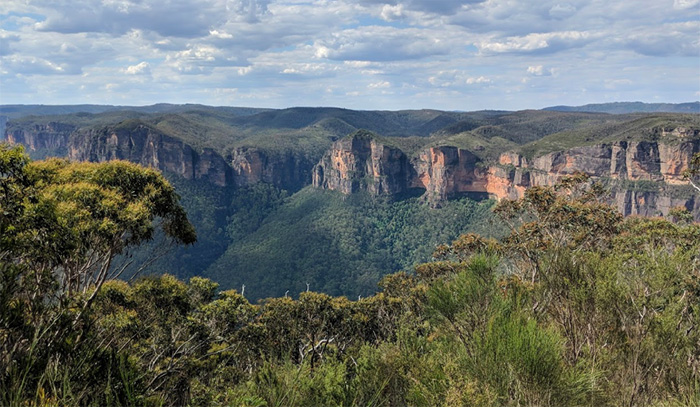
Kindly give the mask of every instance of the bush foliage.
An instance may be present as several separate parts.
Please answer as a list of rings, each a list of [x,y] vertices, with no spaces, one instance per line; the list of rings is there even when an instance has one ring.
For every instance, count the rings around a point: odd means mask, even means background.
[[[502,201],[494,210],[511,230],[501,239],[470,233],[436,249],[433,261],[417,266],[414,273],[395,273],[382,278],[380,292],[354,301],[309,290],[252,303],[236,290],[220,291],[217,283],[198,276],[184,282],[168,274],[141,278],[132,282],[106,279],[99,284],[77,285],[88,290],[67,289],[65,277],[75,262],[88,262],[105,251],[116,253],[149,238],[152,214],[174,221],[164,231],[185,244],[194,237],[169,185],[147,170],[116,163],[85,166],[62,162],[30,163],[20,151],[4,148],[0,152],[2,247],[0,251],[0,404],[10,406],[429,406],[446,405],[497,406],[694,406],[700,398],[700,226],[679,209],[669,218],[624,218],[599,201],[600,190],[583,176],[574,176],[556,187],[531,189],[521,201]],[[253,226],[242,219],[228,233]],[[129,195],[115,179],[129,180]],[[262,214],[250,207],[251,218]]]

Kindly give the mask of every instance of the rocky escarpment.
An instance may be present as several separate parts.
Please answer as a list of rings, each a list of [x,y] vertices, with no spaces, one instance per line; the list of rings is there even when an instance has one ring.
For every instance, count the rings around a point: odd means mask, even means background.
[[[350,194],[364,189],[374,195],[393,195],[403,193],[409,189],[414,173],[405,154],[400,149],[383,144],[369,133],[361,131],[335,142],[314,168],[312,181],[314,186],[327,189],[337,190],[346,194]]]
[[[478,194],[511,199],[522,197],[529,186],[554,185],[561,177],[578,172],[584,172],[607,184],[612,193],[611,202],[625,215],[634,214],[651,215],[666,214],[671,207],[686,206],[700,219],[700,198],[687,187],[682,175],[689,165],[693,154],[700,152],[700,130],[682,127],[652,129],[653,137],[645,139],[628,139],[579,147],[528,157],[511,152],[501,154],[497,162],[486,163],[470,151],[447,145],[427,147],[409,157],[405,152],[367,131],[360,131],[335,142],[316,164],[312,158],[290,151],[275,151],[249,146],[235,148],[225,157],[211,149],[196,149],[184,142],[138,120],[128,120],[117,125],[98,128],[79,128],[70,124],[51,122],[21,126],[9,126],[5,136],[10,143],[22,143],[36,156],[65,156],[71,159],[85,161],[129,160],[189,179],[202,180],[220,186],[240,187],[261,182],[270,183],[284,189],[295,191],[311,183],[316,187],[334,190],[349,194],[364,190],[373,195],[393,196],[417,189],[424,191],[426,200],[436,207],[451,197],[467,194]]]
[[[409,181],[412,186],[426,190],[426,197],[434,206],[451,197],[466,193],[486,193],[486,180],[483,168],[479,165],[480,159],[470,151],[451,146],[441,146],[429,148],[419,153],[412,161],[417,176]]]
[[[260,182],[270,183],[280,188],[291,191],[297,191],[310,183],[312,170],[314,166],[314,162],[302,155],[290,151],[279,153],[273,153],[254,147],[240,147],[233,150],[228,160],[232,168],[235,186],[243,186],[250,185]]]
[[[700,141],[698,132],[694,131],[673,139],[670,144],[659,141],[621,141],[612,143],[582,147],[547,154],[529,160],[524,157],[511,153],[502,154],[499,159],[499,164],[489,167],[488,191],[498,198],[517,198],[523,196],[525,189],[530,186],[552,185],[564,176],[579,172],[584,172],[608,184],[612,194],[611,202],[625,215],[638,214],[648,216],[667,214],[669,209],[678,206],[684,206],[700,217],[700,200],[698,196],[684,191],[680,187],[688,184],[683,178],[683,172],[687,170],[692,156],[700,151]]]
[[[386,146],[370,135],[354,135],[336,142],[314,169],[313,184],[317,187],[339,191],[348,194],[363,190],[375,195],[395,195],[413,187],[425,190],[425,199],[435,206],[453,196],[472,193],[485,194],[500,199],[504,198],[515,199],[522,197],[527,187],[554,185],[563,177],[578,172],[584,172],[607,184],[611,191],[611,201],[624,215],[639,214],[649,216],[667,214],[671,207],[685,206],[700,218],[700,199],[688,189],[682,175],[694,154],[700,151],[700,135],[697,130],[675,129],[658,141],[624,141],[572,148],[564,151],[553,152],[529,159],[516,153],[502,153],[498,162],[487,165],[469,151],[452,146],[431,147],[419,152],[410,161],[400,150]]]
[[[232,173],[231,169],[222,157],[211,149],[195,151],[191,146],[139,122],[130,122],[119,126],[97,129],[77,129],[73,126],[56,123],[34,126],[27,129],[16,129],[8,133],[8,142],[22,144],[31,151],[45,155],[64,156],[72,160],[81,161],[101,162],[118,159],[130,161],[182,176],[187,179],[205,180],[221,187],[231,184]]]
[[[20,144],[24,145],[30,152],[40,152],[60,156],[67,154],[67,150],[70,136],[76,129],[76,126],[68,124],[56,122],[50,122],[42,124],[35,124],[26,128],[24,127],[8,129],[5,134],[5,138],[9,143]]]
[[[271,183],[281,188],[295,191],[310,183],[314,162],[307,158],[290,152],[274,155],[260,149],[248,147],[235,148],[226,158],[210,148],[196,149],[179,139],[170,136],[141,122],[136,120],[123,122],[118,125],[99,128],[78,128],[72,125],[55,122],[15,127],[6,133],[7,142],[24,145],[30,153],[39,158],[50,156],[66,157],[72,160],[99,162],[118,159],[126,160],[181,176],[187,179],[202,180],[218,186],[245,186],[260,182]]]

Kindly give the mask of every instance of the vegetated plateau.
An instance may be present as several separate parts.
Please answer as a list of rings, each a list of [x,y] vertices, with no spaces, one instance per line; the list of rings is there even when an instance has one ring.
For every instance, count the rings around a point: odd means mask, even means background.
[[[253,299],[299,293],[307,288],[335,295],[366,296],[374,293],[382,276],[429,260],[433,248],[470,230],[488,236],[501,236],[506,230],[491,215],[492,198],[520,198],[528,186],[554,184],[562,176],[583,170],[610,190],[608,201],[624,214],[664,215],[674,206],[684,206],[698,218],[700,201],[682,177],[692,155],[700,149],[699,114],[657,113],[614,114],[581,112],[535,111],[507,112],[363,111],[329,108],[256,109],[164,104],[137,108],[105,106],[3,106],[0,113],[8,118],[4,137],[12,143],[23,144],[34,159],[52,156],[95,162],[123,159],[160,169],[176,188],[182,203],[200,236],[196,245],[177,248],[150,264],[146,272],[170,273],[181,278],[200,276],[212,278],[226,288],[246,289],[246,297]],[[160,244],[153,243],[131,255],[134,264],[142,263]],[[642,105],[648,110],[688,110],[690,105]],[[609,109],[642,109],[635,104],[610,104]]]
[[[379,292],[356,300],[305,290],[295,299],[287,295],[251,303],[242,291],[224,290],[212,280],[196,276],[184,282],[166,273],[126,282],[114,279],[125,271],[119,257],[157,234],[175,243],[191,244],[197,236],[174,189],[158,171],[122,161],[84,163],[55,159],[31,162],[20,146],[0,146],[0,401],[5,406],[411,406],[463,405],[482,406],[693,406],[700,398],[700,227],[686,207],[671,208],[665,218],[627,217],[605,202],[605,186],[582,172],[561,176],[555,184],[530,186],[519,199],[502,198],[492,211],[504,228],[497,238],[471,232],[435,248],[432,261],[417,265],[414,273],[400,272],[383,276]],[[244,216],[230,223],[237,231],[287,205],[283,220],[302,218],[316,205],[326,212],[340,201],[325,203],[323,195],[342,196],[342,192],[305,189],[296,194],[323,194],[288,206],[286,194],[258,182],[242,195]],[[352,202],[373,222],[391,222],[408,207],[412,217],[432,205],[452,203],[430,200],[417,210],[409,198],[396,206],[375,206],[371,199]],[[684,172],[692,188],[700,177],[700,154],[695,153]],[[364,178],[336,184],[365,189],[367,196],[384,190]],[[455,205],[455,216],[472,216],[480,204]],[[362,134],[350,139],[373,150],[373,139]],[[254,198],[274,203],[259,211]]]

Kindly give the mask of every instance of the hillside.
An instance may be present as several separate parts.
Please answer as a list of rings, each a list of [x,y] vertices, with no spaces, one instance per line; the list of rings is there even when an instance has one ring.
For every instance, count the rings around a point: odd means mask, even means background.
[[[620,102],[612,102],[614,103],[591,104],[580,106],[556,106],[544,108],[543,110],[577,112],[592,112],[616,114],[639,113],[700,113],[700,102],[681,103],[677,104],[667,103]]]
[[[232,245],[220,261],[227,276],[231,267],[245,268],[239,289],[225,290],[216,282],[198,275],[184,281],[166,273],[127,281],[108,271],[120,251],[139,247],[156,228],[176,244],[189,244],[196,236],[173,188],[158,171],[121,161],[88,164],[57,160],[33,162],[19,148],[0,143],[0,167],[3,215],[0,219],[0,389],[0,404],[10,407],[33,406],[294,406],[544,406],[553,407],[696,406],[700,389],[700,282],[697,277],[700,248],[700,227],[685,210],[674,210],[668,218],[627,217],[601,201],[601,192],[581,177],[530,191],[520,200],[499,202],[493,212],[509,226],[494,237],[492,228],[483,228],[490,204],[451,199],[439,210],[413,205],[412,198],[391,202],[360,192],[347,195],[308,187],[289,197],[264,182],[238,191],[230,205],[236,207],[227,232],[233,240],[244,239],[238,248]],[[390,268],[389,261],[419,258],[414,242],[438,241],[432,261],[417,265],[412,273],[399,272],[383,276],[377,293],[372,288],[374,266]],[[447,218],[452,229],[466,232],[450,243],[439,223]],[[335,297],[316,290],[355,292],[362,287],[370,294]],[[262,290],[281,293],[255,302]],[[366,131],[350,139],[374,141]],[[185,191],[192,199],[205,190]]]
[[[334,108],[294,108],[278,110],[160,105],[136,109],[111,108],[104,111],[10,118],[4,136],[9,142],[24,144],[32,157],[63,156],[79,161],[102,161],[124,159],[160,169],[175,185],[200,236],[195,246],[178,248],[152,265],[150,271],[172,273],[183,278],[198,275],[213,277],[225,288],[247,286],[250,299],[298,291],[306,285],[333,295],[371,295],[380,276],[429,260],[434,246],[469,230],[498,234],[500,229],[491,218],[489,198],[521,198],[526,187],[551,185],[577,171],[587,172],[610,190],[608,201],[624,214],[665,215],[675,206],[684,206],[700,219],[700,199],[681,177],[693,154],[700,151],[700,116],[684,114],[616,114],[546,111],[518,111],[443,112],[434,110],[392,111],[356,111]],[[33,107],[28,112],[72,111],[81,107]]]

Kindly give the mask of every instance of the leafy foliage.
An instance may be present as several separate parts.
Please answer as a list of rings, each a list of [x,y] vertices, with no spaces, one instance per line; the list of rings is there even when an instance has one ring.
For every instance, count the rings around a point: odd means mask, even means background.
[[[599,188],[578,174],[551,188],[532,188],[522,200],[501,202],[495,210],[510,226],[510,233],[501,238],[470,233],[436,249],[435,261],[417,266],[413,274],[402,272],[383,277],[380,292],[354,301],[308,290],[251,304],[242,291],[220,291],[217,282],[195,276],[186,283],[170,275],[150,276],[129,283],[111,279],[100,286],[75,323],[75,309],[63,306],[63,301],[32,301],[26,294],[28,286],[44,299],[56,292],[57,284],[36,285],[23,277],[35,271],[37,265],[22,255],[32,247],[22,243],[25,235],[60,243],[64,235],[45,233],[58,220],[26,211],[41,202],[43,190],[63,187],[69,179],[82,184],[95,170],[80,168],[61,177],[55,173],[70,166],[57,161],[38,165],[39,175],[23,170],[31,166],[19,150],[4,150],[2,155],[3,252],[2,271],[0,290],[0,400],[7,406],[124,406],[182,405],[187,406],[404,406],[467,405],[478,406],[626,406],[695,405],[700,398],[700,227],[684,209],[672,210],[672,218],[623,218],[599,201]],[[315,202],[287,198],[264,186],[252,195],[279,197],[290,221],[302,219]],[[396,219],[401,203],[366,202],[363,211],[387,211],[391,216],[370,218],[376,221]],[[60,195],[81,202],[118,199],[87,188],[85,193]],[[90,225],[93,217],[72,207],[65,213]],[[262,220],[258,230],[264,229],[273,214],[252,210],[247,213]],[[95,236],[80,232],[70,250],[77,250]],[[65,301],[75,304],[81,293],[66,292]],[[34,221],[22,227],[13,220],[31,216]],[[129,205],[119,207],[128,221]]]
[[[158,218],[163,232],[176,242],[188,244],[197,238],[173,189],[158,172],[124,162],[113,162],[104,164],[74,163],[56,159],[43,162],[30,162],[19,147],[12,148],[2,144],[0,148],[0,214],[0,268],[2,272],[0,287],[2,370],[0,378],[3,388],[9,391],[2,400],[3,404],[14,405],[25,396],[27,387],[34,384],[39,372],[49,376],[74,344],[81,341],[87,323],[85,316],[105,281],[119,276],[124,269],[112,263],[117,255],[151,238],[155,228],[153,221]]]
[[[451,201],[440,209],[432,209],[418,198],[390,201],[357,194],[347,197],[333,191],[324,191],[307,188],[285,199],[283,194],[263,184],[249,189],[233,201],[235,210],[229,218],[229,236],[237,240],[203,275],[225,284],[226,288],[239,288],[246,284],[246,293],[254,299],[266,296],[282,296],[287,290],[295,295],[306,288],[307,282],[312,289],[332,294],[352,297],[372,295],[380,278],[391,272],[410,269],[416,264],[429,260],[433,247],[439,243],[453,239],[463,230],[489,231],[491,200],[478,203],[467,198]],[[502,231],[494,226],[493,234]]]

